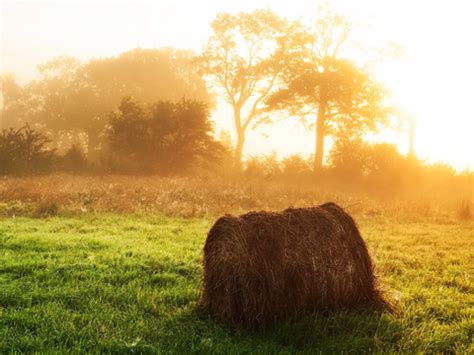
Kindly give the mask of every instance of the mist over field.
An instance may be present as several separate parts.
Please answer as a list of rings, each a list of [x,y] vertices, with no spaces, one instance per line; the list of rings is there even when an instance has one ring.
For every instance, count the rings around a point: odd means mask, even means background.
[[[470,42],[472,5],[462,0],[415,4],[409,1],[238,1],[165,1],[153,2],[5,2],[1,3],[0,120],[0,353],[124,353],[448,353],[465,354],[474,352],[474,162],[472,94],[474,47]]]

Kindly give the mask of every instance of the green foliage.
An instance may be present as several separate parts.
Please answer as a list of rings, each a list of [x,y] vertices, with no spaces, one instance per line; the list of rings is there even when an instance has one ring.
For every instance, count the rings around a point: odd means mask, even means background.
[[[41,133],[32,129],[29,124],[17,129],[12,128],[8,129],[3,129],[0,135],[0,174],[8,174],[35,173],[45,171],[51,168],[56,159],[55,150],[48,148],[48,144],[52,142],[48,137]]]
[[[108,133],[111,150],[116,158],[122,162],[122,170],[130,169],[136,172],[157,172],[161,174],[173,174],[187,172],[192,168],[218,160],[219,156],[224,153],[224,147],[213,138],[213,129],[206,104],[197,101],[183,100],[176,103],[161,101],[148,105],[142,105],[129,98],[124,98],[121,103],[117,112],[113,112],[110,117],[110,129]]]
[[[270,331],[258,333],[230,329],[196,312],[202,277],[201,259],[204,240],[212,221],[199,219],[177,219],[149,216],[87,215],[81,217],[36,219],[19,218],[3,219],[0,224],[0,353],[22,352],[59,353],[218,353],[407,353],[473,353],[473,319],[472,252],[473,223],[449,224],[378,219],[360,220],[360,228],[376,264],[376,272],[388,297],[399,309],[399,314],[349,312],[310,316],[297,322],[281,325]]]

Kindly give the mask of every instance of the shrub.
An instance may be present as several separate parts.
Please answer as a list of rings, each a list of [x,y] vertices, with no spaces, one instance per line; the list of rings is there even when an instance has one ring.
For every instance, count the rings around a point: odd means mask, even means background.
[[[277,178],[281,176],[281,165],[279,161],[275,152],[271,152],[273,153],[267,155],[261,156],[254,156],[249,158],[245,163],[245,167],[244,172],[247,177],[254,178],[273,179]]]
[[[69,172],[82,172],[87,170],[89,165],[86,157],[83,151],[78,145],[74,144],[61,158],[60,163],[60,169]]]
[[[0,134],[0,174],[17,174],[43,172],[52,168],[56,160],[55,150],[47,147],[51,141],[48,137],[41,133],[32,129],[27,123],[26,125],[18,129],[11,128],[2,130]]]
[[[283,176],[290,179],[303,177],[308,175],[311,173],[310,162],[304,159],[299,155],[293,155],[283,159],[281,163],[281,167]]]
[[[359,183],[367,173],[368,165],[369,164],[368,157],[370,157],[370,146],[359,137],[341,137],[335,140],[333,147],[330,152],[328,159],[329,167],[333,175],[339,180],[349,183]]]

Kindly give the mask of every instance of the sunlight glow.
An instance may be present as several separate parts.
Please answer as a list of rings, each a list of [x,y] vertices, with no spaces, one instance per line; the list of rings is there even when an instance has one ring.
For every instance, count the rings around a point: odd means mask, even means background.
[[[429,161],[444,161],[459,169],[474,168],[474,91],[471,86],[474,81],[474,43],[470,37],[474,32],[474,23],[471,18],[474,11],[474,2],[459,0],[443,0],[426,2],[403,0],[365,0],[357,1],[342,0],[329,2],[336,8],[348,14],[361,28],[356,33],[359,41],[377,44],[391,42],[399,44],[405,53],[397,59],[388,59],[374,68],[374,72],[392,92],[395,101],[403,111],[415,118],[417,127],[415,144],[417,155]],[[172,46],[200,51],[210,33],[209,22],[220,12],[250,11],[256,8],[267,7],[282,15],[293,19],[314,13],[317,3],[300,0],[250,0],[232,1],[204,0],[200,1],[172,0],[154,1],[88,1],[79,3],[75,1],[47,2],[4,1],[1,5],[1,50],[0,73],[13,72],[23,82],[36,77],[35,66],[58,55],[70,55],[85,60],[95,57],[111,56],[136,47],[153,47]],[[288,121],[265,129],[265,136],[262,131],[248,132],[246,154],[251,155],[276,151],[282,156],[297,153],[308,155],[313,152],[314,132],[309,132],[295,122]],[[229,108],[220,102],[214,116],[217,130],[225,129],[233,132]],[[406,148],[407,137],[405,133],[380,135],[399,145],[401,151]]]

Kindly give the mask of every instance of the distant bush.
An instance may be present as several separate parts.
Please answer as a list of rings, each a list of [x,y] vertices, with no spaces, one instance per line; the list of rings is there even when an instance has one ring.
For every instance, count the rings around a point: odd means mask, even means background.
[[[311,169],[312,163],[308,160],[303,158],[299,155],[292,155],[285,158],[281,161],[281,168],[283,176],[290,179],[294,178],[298,178],[307,177],[311,175]]]
[[[246,177],[250,178],[263,179],[269,180],[270,179],[276,179],[281,177],[281,164],[275,152],[267,155],[259,156],[253,156],[247,159],[245,162],[243,171]]]
[[[408,158],[404,156],[400,153],[395,145],[384,143],[379,143],[377,144],[368,145],[364,163],[365,177],[365,181],[367,185],[371,186],[375,189],[385,191],[398,191],[404,184],[404,178],[408,178],[413,184],[412,174],[410,174],[410,164],[414,165],[416,161],[410,162]]]
[[[59,170],[76,173],[80,172],[84,172],[88,170],[89,166],[88,160],[87,160],[86,156],[83,151],[78,145],[74,144],[60,159],[58,165]]]
[[[50,170],[56,161],[57,157],[54,149],[47,147],[52,142],[48,137],[41,133],[32,129],[29,124],[17,129],[12,128],[8,129],[3,129],[0,135],[0,174],[19,174],[44,172]]]
[[[360,183],[367,174],[371,163],[371,147],[359,137],[343,137],[334,141],[334,144],[329,154],[328,161],[328,166],[331,173],[336,179],[352,184]]]
[[[329,161],[328,171],[330,176],[340,184],[355,186],[381,195],[398,193],[402,190],[416,188],[418,185],[426,183],[428,178],[432,175],[429,171],[431,168],[415,157],[405,156],[400,153],[395,145],[386,143],[379,143],[371,144],[358,137],[347,139],[343,138],[336,141],[329,155],[328,163]],[[450,172],[451,176],[456,175],[454,170]]]

